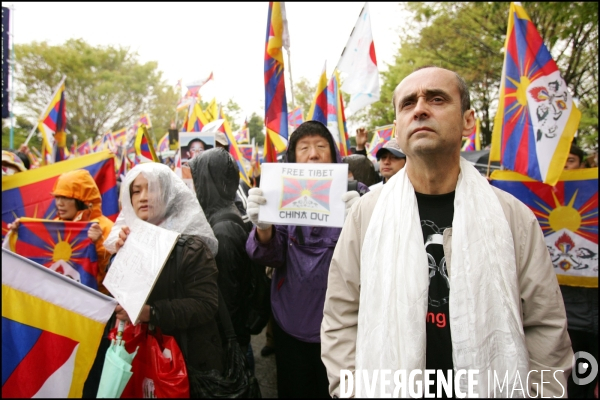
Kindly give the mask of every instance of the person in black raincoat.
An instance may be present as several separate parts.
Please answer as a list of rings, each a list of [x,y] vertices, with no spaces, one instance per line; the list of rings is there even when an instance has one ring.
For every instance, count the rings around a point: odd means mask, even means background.
[[[224,148],[216,148],[204,152],[199,156],[193,158],[189,163],[197,198],[208,220],[219,243],[216,261],[219,272],[218,285],[227,306],[238,341],[242,351],[246,353],[250,340],[250,333],[246,325],[248,319],[249,307],[248,300],[251,288],[251,262],[245,250],[245,245],[248,235],[239,211],[234,203],[239,181],[239,170],[233,159]]]

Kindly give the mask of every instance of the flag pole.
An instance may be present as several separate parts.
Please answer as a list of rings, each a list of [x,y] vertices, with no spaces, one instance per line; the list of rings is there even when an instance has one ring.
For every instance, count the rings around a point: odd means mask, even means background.
[[[290,81],[292,100],[292,108],[295,109],[295,104],[294,89],[292,77],[291,60],[291,53],[289,49],[287,50],[288,60],[288,68]]]
[[[62,79],[61,80],[53,94],[47,106],[41,112],[37,122],[32,129],[24,143],[26,145],[27,145],[38,125],[37,123],[41,122],[42,118],[44,114],[48,109],[49,108],[52,101],[56,96],[62,85],[66,79],[66,75],[63,75]]]

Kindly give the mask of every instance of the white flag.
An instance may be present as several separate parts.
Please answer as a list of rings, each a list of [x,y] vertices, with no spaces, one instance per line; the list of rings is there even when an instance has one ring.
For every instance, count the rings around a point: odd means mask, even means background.
[[[374,44],[372,35],[368,3],[365,3],[357,22],[343,51],[337,66],[338,70],[346,75],[341,90],[348,93],[352,96],[346,108],[346,116],[349,116],[368,105],[379,100],[380,96],[380,91],[379,76]]]

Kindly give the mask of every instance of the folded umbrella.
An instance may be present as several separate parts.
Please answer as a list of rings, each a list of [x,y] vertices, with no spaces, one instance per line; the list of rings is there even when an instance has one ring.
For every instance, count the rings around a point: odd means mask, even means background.
[[[131,354],[126,351],[125,347],[125,343],[122,339],[125,321],[120,321],[117,334],[117,338],[113,340],[107,352],[97,395],[97,398],[119,398],[121,395],[133,373],[131,371],[133,359],[137,353],[137,349]]]

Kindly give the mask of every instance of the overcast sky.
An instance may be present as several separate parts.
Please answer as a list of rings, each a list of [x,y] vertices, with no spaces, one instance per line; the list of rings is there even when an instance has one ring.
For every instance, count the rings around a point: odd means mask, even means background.
[[[203,100],[208,101],[216,96],[217,101],[224,103],[231,98],[241,106],[244,114],[250,115],[253,111],[264,116],[264,52],[268,7],[268,2],[246,3],[206,2],[182,3],[177,2],[109,3],[96,2],[84,3],[63,3],[3,2],[3,7],[14,5],[13,31],[15,43],[29,43],[33,41],[47,41],[51,44],[61,44],[71,38],[80,38],[93,45],[121,45],[138,52],[141,62],[156,61],[167,83],[175,85],[180,78],[186,83],[207,77],[210,72],[214,71],[214,80],[201,89]],[[330,3],[292,3],[286,3],[290,41],[292,76],[295,83],[303,76],[315,84],[326,60],[328,77],[334,69],[363,6],[364,2]],[[380,72],[387,68],[385,63],[391,63],[398,48],[398,31],[403,19],[398,3],[371,2],[370,6],[373,35]],[[285,54],[286,86],[289,98],[289,86],[288,58]]]

